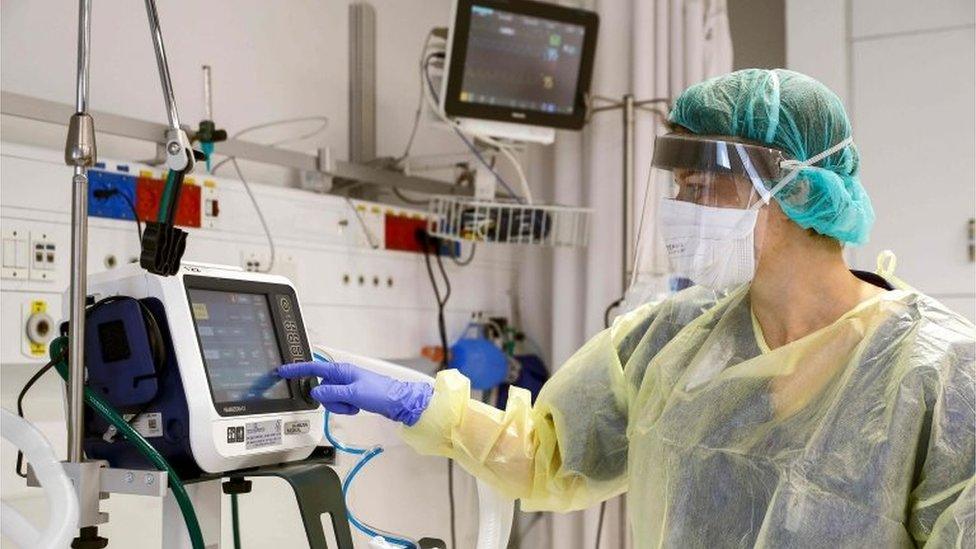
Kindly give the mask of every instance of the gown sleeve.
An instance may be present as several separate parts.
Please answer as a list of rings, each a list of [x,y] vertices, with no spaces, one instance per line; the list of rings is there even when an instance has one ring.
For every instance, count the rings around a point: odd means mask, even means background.
[[[618,318],[612,327],[597,334],[572,356],[543,387],[533,407],[527,390],[512,387],[505,411],[471,399],[468,380],[454,369],[438,373],[431,402],[416,425],[403,429],[404,440],[420,453],[448,457],[508,497],[521,499],[523,510],[569,511],[585,508],[626,491],[628,408],[633,392],[625,377],[623,366],[635,340],[649,327],[656,313],[657,307],[648,305]]]
[[[976,348],[970,336],[962,341],[944,342],[946,352],[940,363],[934,365],[939,372],[937,388],[926,425],[928,434],[920,448],[919,461],[920,466],[916,473],[917,482],[910,497],[908,529],[918,546],[945,548],[976,547],[976,475],[976,390],[976,363],[973,358]]]

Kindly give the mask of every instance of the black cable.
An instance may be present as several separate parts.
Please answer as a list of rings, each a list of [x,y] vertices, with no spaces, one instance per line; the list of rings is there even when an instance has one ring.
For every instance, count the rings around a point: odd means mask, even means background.
[[[621,297],[610,304],[606,309],[604,315],[604,327],[609,329],[610,325],[610,315],[611,311],[623,303],[624,298]]]
[[[446,292],[440,302],[438,317],[441,338],[444,352],[443,351],[442,367],[447,367],[449,356],[446,331],[446,324],[444,310],[452,292],[451,284],[445,269],[440,252],[439,240],[433,240],[436,261],[446,286]],[[456,534],[456,519],[453,474],[453,460],[448,460],[448,480],[449,484],[448,488],[452,549],[457,549]],[[428,260],[428,270],[429,268],[429,258]]]
[[[106,200],[114,196],[121,196],[127,203],[134,217],[134,220],[137,226],[137,230],[139,238],[140,246],[141,246],[143,230],[142,229],[142,223],[135,205],[131,198],[128,195],[117,188],[112,188],[100,188],[93,191],[93,196],[100,200]]]
[[[39,379],[46,373],[53,368],[55,364],[60,358],[52,360],[39,369],[26,383],[18,395],[17,400],[17,413],[20,418],[25,418],[23,407],[23,400],[26,394]],[[23,452],[18,449],[15,467],[15,471],[18,476],[22,478],[27,478],[26,472],[22,472],[23,458]]]
[[[534,514],[534,516],[524,528],[525,529],[520,528],[519,535],[517,539],[517,543],[519,547],[524,540],[530,533],[533,528],[539,523],[544,516],[544,513],[540,512]]]
[[[446,286],[446,291],[441,301],[438,314],[438,320],[441,339],[444,351],[442,366],[446,368],[449,362],[449,352],[448,341],[446,331],[445,308],[451,294],[451,286],[445,270],[439,250],[435,249],[435,258]]]
[[[444,311],[451,294],[451,284],[439,252],[439,239],[432,238],[426,232],[422,232],[417,235],[421,242],[426,268],[437,303],[438,315],[437,322],[442,348],[441,360],[438,370],[446,369],[448,365],[448,356],[449,352],[446,331],[446,325]],[[453,475],[453,460],[448,459],[448,489],[451,541],[451,548],[456,549],[456,516]],[[430,257],[432,245],[433,247],[438,267],[444,281],[445,291],[443,297],[437,283]]]
[[[450,298],[452,291],[451,285],[442,260],[442,255],[439,249],[435,249],[435,257],[440,271],[445,283],[446,287],[446,291],[445,295],[443,299],[443,304],[446,305],[449,298]]]
[[[437,284],[430,258],[430,249],[432,245],[436,246],[435,240],[425,233],[422,233],[421,238],[425,264],[435,297],[438,309],[438,326],[442,347],[442,356],[439,370],[448,368],[448,347],[446,331],[446,325],[444,317],[444,310],[451,293],[451,287],[436,247],[435,252],[437,259],[446,287],[445,296],[441,296],[440,289]]]
[[[454,463],[452,459],[448,459],[448,487],[449,507],[451,542],[451,549],[457,549],[456,532],[455,501],[453,475],[453,465]]]
[[[602,531],[603,527],[605,514],[606,510],[607,501],[603,501],[601,504],[599,514],[598,526],[596,534],[595,549],[600,549]]]
[[[134,217],[137,227],[140,243],[141,245],[143,230],[141,221],[138,212],[134,203],[130,197],[126,193],[119,192],[119,195],[127,202]]]
[[[473,260],[475,256],[476,248],[476,243],[471,243],[471,249],[470,254],[468,258],[464,260],[459,260],[455,255],[451,254],[450,257],[455,264],[459,266],[466,266],[470,264]]]

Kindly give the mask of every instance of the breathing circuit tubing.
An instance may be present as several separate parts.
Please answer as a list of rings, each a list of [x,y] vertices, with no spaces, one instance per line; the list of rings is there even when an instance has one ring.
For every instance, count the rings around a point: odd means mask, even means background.
[[[353,481],[369,461],[382,454],[384,450],[380,445],[369,449],[347,446],[334,438],[330,430],[330,412],[326,409],[324,419],[324,434],[328,442],[338,451],[352,455],[361,456],[358,461],[351,469],[342,482],[341,489],[348,519],[353,526],[370,538],[380,537],[388,543],[412,549],[418,547],[417,542],[401,536],[376,529],[356,518],[348,502],[348,493]],[[326,357],[318,353],[314,353],[314,359],[319,362],[333,362]]]

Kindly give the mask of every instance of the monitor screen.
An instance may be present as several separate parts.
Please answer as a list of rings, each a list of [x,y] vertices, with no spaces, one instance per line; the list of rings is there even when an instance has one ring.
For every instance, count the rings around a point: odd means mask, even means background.
[[[585,124],[586,97],[589,92],[599,24],[597,13],[546,2],[523,0],[455,0],[454,15],[445,62],[446,69],[440,97],[445,115],[463,121],[484,121],[553,128],[580,129]]]
[[[462,102],[560,114],[572,114],[576,105],[576,95],[581,66],[585,34],[585,26],[500,10],[475,4],[470,7],[470,20],[461,89],[458,99]]]
[[[291,391],[286,381],[277,377],[273,372],[282,362],[281,356],[267,296],[262,294],[208,290],[191,288],[188,292],[193,316],[204,359],[204,363],[215,403],[286,399],[291,398]]]

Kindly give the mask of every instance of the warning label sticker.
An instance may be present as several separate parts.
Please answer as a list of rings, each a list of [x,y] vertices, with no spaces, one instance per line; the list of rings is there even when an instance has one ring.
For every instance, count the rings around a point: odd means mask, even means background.
[[[161,413],[142,413],[134,421],[130,421],[134,414],[126,414],[122,417],[138,432],[144,437],[149,438],[163,436]]]
[[[253,449],[277,445],[281,443],[282,439],[282,421],[279,419],[245,423],[245,449]]]

